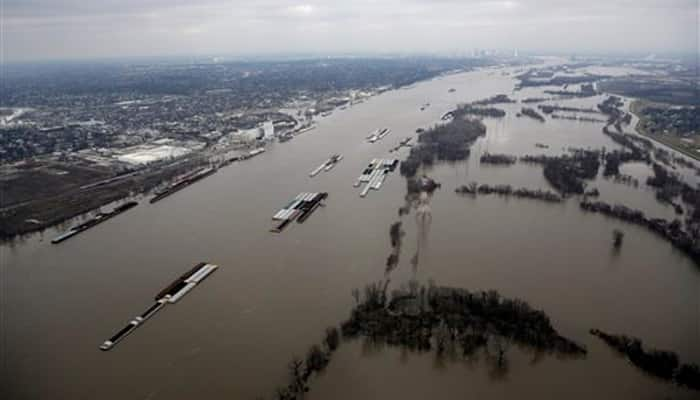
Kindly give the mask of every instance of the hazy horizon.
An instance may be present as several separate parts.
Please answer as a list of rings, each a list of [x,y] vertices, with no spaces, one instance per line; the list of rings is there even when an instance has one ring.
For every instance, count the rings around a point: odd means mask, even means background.
[[[698,53],[698,3],[694,0],[623,0],[576,2],[548,0],[479,1],[436,0],[328,2],[267,0],[250,3],[238,1],[208,0],[195,2],[190,0],[103,0],[86,3],[76,0],[3,0],[2,5],[2,61],[6,62],[135,57],[169,57],[217,55],[228,57],[242,57],[299,54],[361,55],[410,54],[468,55],[473,48],[560,53]]]

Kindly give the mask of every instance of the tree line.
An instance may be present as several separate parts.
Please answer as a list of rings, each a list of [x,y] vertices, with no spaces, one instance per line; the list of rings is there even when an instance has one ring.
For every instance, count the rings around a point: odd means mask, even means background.
[[[604,341],[608,345],[626,356],[632,364],[652,375],[662,379],[675,382],[679,385],[687,387],[691,389],[700,390],[700,367],[695,364],[680,364],[678,355],[673,352],[654,349],[645,349],[640,339],[623,335],[615,335],[609,334],[597,329],[592,329],[590,333]]]

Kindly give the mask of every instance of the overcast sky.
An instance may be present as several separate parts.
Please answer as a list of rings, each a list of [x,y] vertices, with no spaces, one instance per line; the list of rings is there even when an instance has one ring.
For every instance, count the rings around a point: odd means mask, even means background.
[[[324,1],[248,0],[1,0],[2,8],[2,48],[5,61],[133,56],[190,55],[241,55],[299,53],[452,53],[479,48],[490,48],[573,52],[602,51],[698,51],[698,0],[521,0],[501,1],[479,0],[328,0]]]

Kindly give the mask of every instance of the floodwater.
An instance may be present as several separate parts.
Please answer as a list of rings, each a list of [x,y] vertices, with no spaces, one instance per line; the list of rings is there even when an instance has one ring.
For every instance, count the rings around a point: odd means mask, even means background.
[[[396,288],[413,279],[474,290],[496,289],[506,297],[520,297],[548,314],[557,330],[589,348],[586,360],[535,359],[523,349],[510,348],[508,374],[495,376],[481,360],[439,360],[430,354],[415,354],[395,348],[369,349],[359,341],[343,344],[323,376],[312,379],[309,399],[404,398],[590,398],[691,399],[698,395],[644,375],[587,332],[591,328],[641,337],[649,346],[676,351],[685,362],[700,362],[700,268],[664,241],[641,228],[580,211],[575,198],[561,205],[489,196],[473,198],[455,195],[454,188],[471,181],[548,189],[540,167],[517,164],[512,167],[479,166],[478,157],[484,151],[515,154],[561,154],[566,147],[618,147],[600,132],[602,124],[549,119],[546,123],[514,116],[522,104],[499,106],[509,113],[503,120],[487,120],[488,135],[475,143],[469,161],[437,165],[428,173],[443,184],[430,200],[430,220],[416,219],[415,212],[402,217],[405,234],[398,267],[385,276],[385,261],[390,251],[389,226],[396,220],[405,195],[405,180],[395,171],[380,189],[361,199],[352,184],[372,158],[405,157],[407,148],[391,154],[387,151],[420,127],[429,127],[458,103],[512,92],[514,79],[496,68],[444,77],[386,93],[320,120],[318,127],[251,160],[231,166],[151,206],[144,197],[138,207],[57,246],[49,243],[57,229],[2,248],[2,369],[0,391],[9,399],[246,399],[272,395],[276,386],[287,384],[287,364],[293,355],[303,355],[311,344],[320,342],[324,329],[346,319],[353,305],[351,290],[388,277]],[[109,352],[100,352],[97,346],[150,305],[157,292],[198,261],[217,263],[221,268],[176,304],[167,307]],[[328,202],[303,224],[293,223],[281,234],[270,233],[271,216],[299,192],[329,191]],[[656,202],[652,191],[601,180],[592,184],[601,190],[601,200],[628,204],[653,216],[673,218],[673,210]],[[332,170],[309,179],[308,173],[335,152],[346,157]],[[378,126],[393,129],[384,140],[370,145],[363,138]],[[618,228],[626,233],[622,251],[612,252],[612,230]],[[643,181],[652,172],[644,165],[630,165],[625,171]],[[541,87],[511,94],[516,98],[542,97]],[[599,99],[572,100],[572,104],[595,104]],[[544,150],[534,147],[539,142],[550,146]]]

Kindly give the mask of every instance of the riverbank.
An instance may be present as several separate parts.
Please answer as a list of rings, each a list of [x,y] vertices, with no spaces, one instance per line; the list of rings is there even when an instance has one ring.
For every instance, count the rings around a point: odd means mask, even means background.
[[[98,209],[111,203],[149,192],[166,181],[170,180],[203,164],[205,160],[200,157],[181,161],[159,169],[149,171],[145,170],[113,182],[85,188],[69,188],[65,191],[55,195],[45,196],[10,207],[0,212],[0,241],[9,241],[16,237],[42,231],[69,220]]]
[[[643,100],[635,99],[630,105],[629,109],[638,119],[634,130],[639,134],[652,140],[658,143],[668,147],[696,160],[700,161],[700,153],[690,150],[682,144],[679,138],[667,138],[657,135],[652,134],[643,128],[643,121],[645,117],[641,110],[647,105],[654,104]]]

